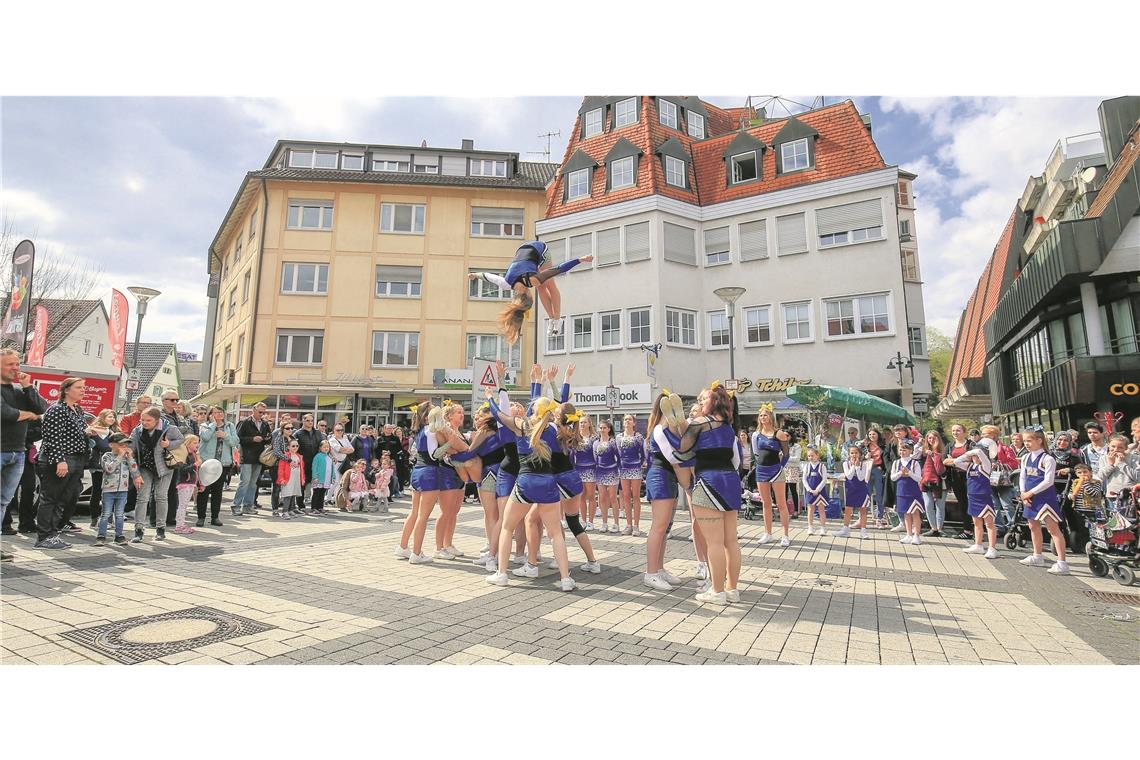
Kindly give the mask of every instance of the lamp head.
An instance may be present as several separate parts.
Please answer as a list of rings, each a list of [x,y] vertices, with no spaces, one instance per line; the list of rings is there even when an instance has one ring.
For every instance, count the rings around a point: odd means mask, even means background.
[[[718,296],[726,305],[731,306],[746,292],[746,288],[737,286],[725,286],[714,290],[714,294]]]

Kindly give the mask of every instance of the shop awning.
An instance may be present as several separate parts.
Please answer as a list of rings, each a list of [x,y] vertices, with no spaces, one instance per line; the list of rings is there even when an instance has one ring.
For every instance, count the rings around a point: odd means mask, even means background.
[[[882,424],[899,424],[916,425],[914,416],[901,407],[888,401],[855,389],[822,385],[801,385],[789,387],[786,391],[786,396],[815,411],[841,413],[848,417],[863,419]]]

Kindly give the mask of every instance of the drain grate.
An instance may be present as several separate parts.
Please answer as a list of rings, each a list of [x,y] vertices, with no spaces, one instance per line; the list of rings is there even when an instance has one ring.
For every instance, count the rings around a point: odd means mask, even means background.
[[[1116,604],[1140,606],[1140,595],[1085,590],[1083,594],[1097,601]]]
[[[107,656],[122,664],[134,664],[163,657],[234,638],[267,631],[275,627],[251,619],[203,606],[178,611],[139,617],[61,633],[63,637]]]

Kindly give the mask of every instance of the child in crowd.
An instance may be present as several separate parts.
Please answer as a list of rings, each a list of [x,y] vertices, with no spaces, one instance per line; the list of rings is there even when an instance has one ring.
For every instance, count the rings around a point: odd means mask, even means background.
[[[1107,452],[1100,457],[1097,473],[1109,502],[1115,510],[1119,510],[1121,497],[1126,492],[1131,490],[1135,496],[1135,490],[1140,483],[1140,455],[1128,451],[1128,440],[1123,434],[1115,434],[1109,440]]]
[[[869,459],[864,461],[862,447],[853,445],[848,448],[848,461],[844,466],[845,482],[844,523],[842,528],[831,534],[837,537],[847,537],[851,535],[850,524],[854,508],[859,510],[858,530],[860,539],[865,539],[869,536],[866,527],[867,511],[871,503],[870,486],[872,463]]]
[[[1072,500],[1075,510],[1096,510],[1104,504],[1104,492],[1101,484],[1093,478],[1092,468],[1083,462],[1074,466],[1074,479],[1068,496]]]
[[[110,450],[102,455],[100,462],[103,477],[102,500],[102,513],[98,525],[98,534],[95,542],[97,546],[105,546],[109,519],[114,515],[114,544],[119,545],[127,545],[127,540],[124,534],[124,511],[130,484],[134,483],[137,490],[143,484],[139,469],[132,456],[129,437],[121,433],[112,433],[108,439]]]
[[[176,466],[174,476],[176,487],[177,501],[175,533],[184,534],[190,534],[194,533],[194,528],[186,523],[186,511],[191,501],[195,500],[200,489],[198,478],[198,468],[201,462],[198,452],[200,440],[196,435],[191,434],[184,437],[184,441],[187,452],[187,458],[185,463]]]
[[[922,476],[922,468],[918,459],[913,456],[915,444],[911,438],[901,438],[897,444],[899,458],[893,462],[890,478],[896,485],[896,510],[904,526],[905,536],[899,540],[904,544],[919,545],[924,509],[924,502],[921,488]]]
[[[1053,574],[1068,575],[1069,569],[1066,561],[1066,542],[1060,527],[1061,520],[1058,494],[1055,485],[1057,462],[1045,449],[1047,437],[1039,427],[1027,428],[1023,433],[1023,440],[1029,451],[1022,459],[1021,474],[1021,492],[1018,497],[1025,503],[1024,514],[1029,522],[1033,548],[1033,553],[1019,562],[1025,566],[1044,566],[1042,524],[1049,530],[1058,561],[1047,571]]]
[[[363,511],[365,505],[371,489],[365,471],[365,464],[363,459],[354,460],[352,467],[343,477],[341,483],[341,493],[346,495],[344,499],[345,505],[340,507],[341,511]]]
[[[992,463],[998,452],[996,441],[986,438],[979,438],[975,446],[956,458],[948,458],[943,462],[966,472],[967,498],[967,512],[972,518],[974,529],[974,543],[962,551],[972,554],[983,554],[988,559],[995,559],[998,555],[997,549],[996,514],[994,506],[994,491],[991,483]],[[988,551],[982,547],[983,527],[987,533],[990,545]]]
[[[319,450],[313,462],[312,491],[312,509],[319,514],[324,514],[324,509],[326,496],[336,480],[336,468],[332,457],[330,444],[327,439],[320,443]]]
[[[389,454],[386,450],[383,454],[379,464],[379,471],[375,480],[377,495],[381,504],[385,505],[393,503],[390,491],[390,483],[395,471],[394,465]]]
[[[289,441],[286,459],[279,460],[276,481],[280,487],[279,496],[279,509],[273,511],[273,516],[288,519],[301,516],[297,506],[298,499],[302,498],[305,481],[305,468],[303,459],[299,452],[300,443],[296,438]]]
[[[818,508],[820,525],[817,535],[824,535],[826,531],[826,509],[829,499],[829,491],[826,467],[820,456],[819,449],[815,446],[807,446],[807,464],[801,467],[803,490],[803,501],[807,511],[808,529],[809,536],[815,528],[813,518]]]

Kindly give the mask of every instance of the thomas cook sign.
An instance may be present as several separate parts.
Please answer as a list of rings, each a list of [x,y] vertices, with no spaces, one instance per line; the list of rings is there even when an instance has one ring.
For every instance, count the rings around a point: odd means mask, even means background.
[[[572,387],[570,400],[577,408],[606,408],[606,386],[580,386]],[[634,384],[618,386],[619,408],[633,406],[648,406],[652,404],[653,400],[650,384]]]

